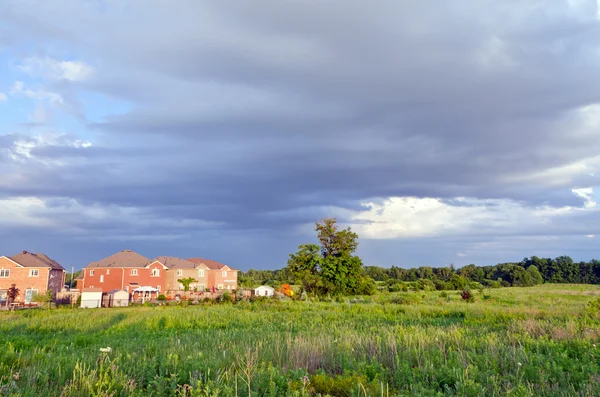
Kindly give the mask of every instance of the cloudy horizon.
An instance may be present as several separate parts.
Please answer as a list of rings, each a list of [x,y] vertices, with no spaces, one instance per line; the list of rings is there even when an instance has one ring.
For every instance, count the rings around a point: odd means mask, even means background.
[[[577,261],[600,257],[600,79],[600,0],[538,1],[380,1],[376,6],[353,0],[342,3],[262,0],[250,3],[144,0],[38,1],[5,0],[0,7],[0,255],[12,255],[24,250],[46,253],[67,267],[79,268],[121,250],[132,249],[150,258],[162,255],[211,258],[243,270],[281,268],[299,244],[315,241],[314,222],[331,216],[360,234],[359,253],[366,265],[414,267],[501,263],[534,255],[546,257],[569,255]]]

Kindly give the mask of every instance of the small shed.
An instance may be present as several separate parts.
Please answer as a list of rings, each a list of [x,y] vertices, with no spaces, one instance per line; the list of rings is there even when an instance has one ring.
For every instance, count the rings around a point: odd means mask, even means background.
[[[106,296],[107,301],[105,306],[110,307],[124,307],[128,306],[130,297],[128,292],[124,290],[114,289],[116,290],[109,291]]]
[[[273,296],[275,291],[273,287],[262,285],[264,286],[262,286],[255,288],[255,295],[258,296]]]
[[[97,308],[101,307],[102,299],[102,288],[83,288],[81,295],[81,308]]]

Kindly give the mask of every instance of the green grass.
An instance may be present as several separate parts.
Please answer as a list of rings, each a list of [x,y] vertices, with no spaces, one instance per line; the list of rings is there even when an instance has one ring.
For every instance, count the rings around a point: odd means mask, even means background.
[[[335,395],[344,396],[543,395],[600,395],[600,317],[587,309],[587,303],[600,297],[600,287],[587,285],[544,285],[539,287],[494,289],[476,293],[476,303],[463,303],[457,292],[448,292],[448,299],[433,291],[387,294],[359,299],[346,298],[344,302],[274,302],[178,307],[146,307],[103,309],[70,309],[0,312],[0,395],[47,396],[177,395],[182,396],[281,396]],[[110,353],[99,352],[106,347],[113,349]]]

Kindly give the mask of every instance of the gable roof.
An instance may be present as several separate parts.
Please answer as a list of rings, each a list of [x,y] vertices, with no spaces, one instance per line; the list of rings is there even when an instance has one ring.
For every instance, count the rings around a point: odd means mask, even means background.
[[[50,258],[44,254],[38,253],[31,253],[26,251],[22,251],[22,253],[8,257],[13,261],[21,265],[21,266],[30,268],[43,267],[50,268],[56,270],[65,270],[62,265]]]
[[[160,256],[148,262],[150,264],[157,261],[159,262],[169,269],[192,269],[196,268],[196,264],[187,260],[175,257],[164,256]]]
[[[87,268],[105,267],[126,268],[143,268],[148,264],[149,260],[145,257],[131,250],[123,250],[108,257],[96,262],[92,262],[87,265]]]
[[[190,258],[187,260],[196,264],[203,264],[207,266],[210,270],[221,270],[223,267],[227,266],[230,270],[234,271],[237,270],[226,265],[212,260],[201,258]]]

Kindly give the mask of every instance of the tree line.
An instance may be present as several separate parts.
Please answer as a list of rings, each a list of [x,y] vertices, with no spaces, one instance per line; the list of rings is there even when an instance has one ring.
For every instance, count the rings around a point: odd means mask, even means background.
[[[337,226],[335,219],[326,219],[315,224],[320,244],[306,244],[300,245],[297,252],[290,255],[287,267],[277,270],[250,270],[239,273],[238,283],[242,287],[253,287],[264,284],[278,287],[286,283],[301,285],[304,291],[317,295],[322,294],[373,294],[376,290],[376,281],[379,289],[386,289],[392,292],[409,289],[436,290],[459,290],[468,287],[474,288],[524,287],[545,283],[575,283],[600,284],[600,261],[596,260],[575,262],[568,256],[561,256],[553,259],[534,256],[526,258],[519,262],[503,263],[492,266],[479,266],[472,264],[458,268],[452,265],[445,267],[422,266],[417,268],[363,266],[361,259],[354,254],[358,244],[358,236],[348,228],[340,230]]]

